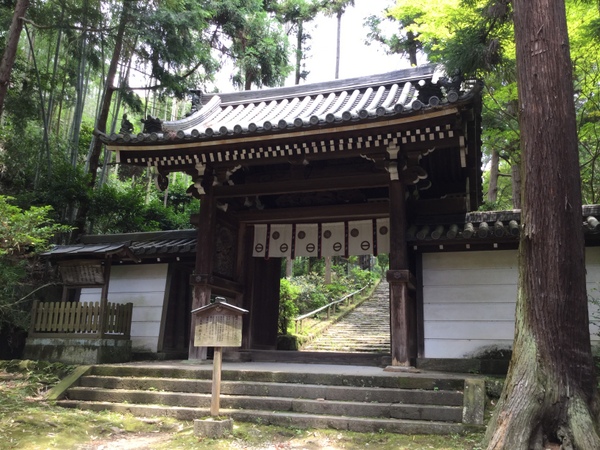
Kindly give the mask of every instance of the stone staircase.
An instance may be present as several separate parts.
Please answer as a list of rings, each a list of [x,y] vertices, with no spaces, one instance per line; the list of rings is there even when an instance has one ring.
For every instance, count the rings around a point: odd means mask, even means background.
[[[301,351],[332,352],[340,352],[355,353],[359,352],[370,353],[390,353],[389,297],[389,285],[387,281],[382,280],[370,298],[366,300],[342,319],[330,326],[321,334],[302,347]]]
[[[302,369],[303,365],[287,363],[285,370],[267,365],[261,370],[222,370],[220,415],[229,416],[235,420],[308,428],[330,428],[364,432],[376,432],[381,431],[410,434],[446,434],[462,432],[482,424],[485,389],[483,380],[446,374],[428,374],[389,373],[377,368],[350,366],[335,369],[338,373],[319,373],[312,364],[310,369]],[[98,411],[107,410],[144,417],[157,416],[170,416],[182,420],[192,420],[207,416],[210,411],[212,367],[207,365],[186,367],[186,362],[139,365],[101,365],[84,368],[56,387],[49,397],[60,406]]]

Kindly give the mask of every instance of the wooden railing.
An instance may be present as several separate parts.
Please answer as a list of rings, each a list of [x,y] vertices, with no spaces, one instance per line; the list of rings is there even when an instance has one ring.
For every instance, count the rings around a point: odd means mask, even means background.
[[[324,310],[327,310],[327,319],[331,318],[330,317],[331,313],[335,314],[337,305],[345,301],[347,305],[354,301],[354,297],[370,286],[370,284],[367,284],[360,289],[345,296],[337,300],[331,302],[315,310],[295,318],[295,329],[297,334],[302,328],[302,323],[304,319],[311,317]]]
[[[130,335],[133,304],[108,303],[106,308],[102,309],[99,302],[41,302],[36,300],[33,305],[29,337],[53,337],[100,338],[104,337],[130,339]]]

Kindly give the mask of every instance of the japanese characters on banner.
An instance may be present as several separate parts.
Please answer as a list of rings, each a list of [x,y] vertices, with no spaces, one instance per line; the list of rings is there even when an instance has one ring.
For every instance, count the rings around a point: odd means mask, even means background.
[[[376,255],[380,253],[389,253],[389,218],[368,220],[315,224],[260,224],[254,226],[254,238],[253,257],[281,257],[312,256],[316,257],[335,256],[341,256]]]

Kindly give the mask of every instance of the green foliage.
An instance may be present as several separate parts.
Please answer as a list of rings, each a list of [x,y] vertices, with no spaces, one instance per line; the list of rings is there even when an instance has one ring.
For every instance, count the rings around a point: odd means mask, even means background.
[[[373,284],[378,277],[378,275],[373,272],[362,269],[358,267],[353,267],[350,272],[349,278],[352,282],[352,289],[358,289],[364,286]]]
[[[21,260],[12,258],[0,257],[0,335],[4,335],[4,338],[10,340],[13,333],[19,330],[27,330],[29,323],[31,301],[21,301],[29,287],[25,284],[27,280],[28,270],[31,266],[33,262],[23,259]],[[12,347],[12,342],[5,342]]]
[[[49,217],[52,208],[48,206],[40,207],[33,206],[26,210],[24,210],[10,203],[13,198],[0,195],[0,257],[5,256],[15,256],[34,251],[41,251],[47,248],[50,240],[56,233],[70,231],[69,227],[57,224]]]
[[[288,37],[280,23],[266,10],[263,2],[258,0],[230,0],[210,3],[213,9],[212,18],[222,32],[224,36],[219,43],[221,49],[234,63],[236,69],[231,78],[234,85],[246,90],[252,87],[275,86],[281,85],[293,68],[289,63]]]
[[[379,254],[377,257],[376,273],[378,273],[382,277],[389,268],[389,254]]]
[[[176,186],[168,195],[175,207],[165,207],[163,202],[153,190],[149,196],[145,186],[140,184],[131,187],[126,184],[114,181],[110,184],[104,185],[93,193],[90,202],[89,220],[92,225],[92,234],[122,233],[181,229],[190,228],[189,219],[191,211],[197,211],[199,207],[197,200],[183,196]]]
[[[134,14],[138,21],[136,30],[137,38],[130,36],[131,40],[137,39],[136,52],[141,61],[146,61],[150,66],[150,76],[161,84],[160,94],[173,94],[182,99],[186,91],[212,76],[218,65],[211,55],[211,43],[208,32],[210,25],[210,10],[205,2],[199,2],[192,0],[165,1],[159,6],[153,2],[140,4],[141,10]]]
[[[288,333],[288,329],[291,324],[292,319],[298,315],[299,311],[298,307],[296,303],[300,292],[300,288],[284,278],[285,279],[281,279],[280,286],[279,316],[278,321],[278,330],[279,334],[284,335]]]
[[[372,283],[380,277],[377,273],[365,270],[355,267],[351,270],[349,275],[345,275],[345,269],[340,266],[333,266],[334,269],[338,268],[343,269],[334,278],[330,284],[325,284],[322,274],[310,273],[303,275],[293,276],[290,280],[282,279],[282,283],[289,284],[298,289],[298,293],[295,297],[296,306],[298,310],[298,314],[304,314],[327,304],[332,301],[340,298],[367,285]]]
[[[384,17],[373,17],[369,19],[371,41],[381,42],[391,52],[405,52],[409,36],[430,61],[443,64],[447,73],[460,72],[468,76],[484,77],[486,89],[484,97],[482,146],[484,157],[484,164],[488,164],[493,152],[499,153],[500,159],[498,196],[495,202],[482,205],[482,209],[503,209],[512,208],[511,167],[520,165],[520,134],[518,122],[518,105],[516,81],[516,63],[512,19],[512,4],[506,0],[432,0],[422,5],[406,0],[398,0],[395,6],[389,9]],[[600,16],[596,4],[591,2],[566,1],[571,56],[574,66],[581,174],[584,203],[598,203],[598,175],[600,168],[600,144],[598,127],[600,88],[597,59],[600,42]],[[379,25],[384,18],[391,18],[398,23],[399,33],[393,39],[380,34]]]
[[[310,274],[292,277],[290,282],[299,288],[300,292],[297,298],[297,305],[300,315],[318,308],[325,305],[329,302],[329,294],[321,276],[311,272]]]
[[[11,203],[12,198],[0,195],[0,336],[4,343],[3,351],[18,345],[14,340],[19,333],[28,328],[31,303],[33,299],[34,285],[40,275],[36,272],[37,267],[35,253],[45,250],[55,234],[70,231],[70,228],[56,223],[49,217],[51,210],[48,206],[23,209]]]

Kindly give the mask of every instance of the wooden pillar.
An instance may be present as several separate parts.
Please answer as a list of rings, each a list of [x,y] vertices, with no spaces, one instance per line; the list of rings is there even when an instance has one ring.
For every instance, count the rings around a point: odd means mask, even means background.
[[[212,193],[212,176],[209,175],[204,177],[200,187],[196,181],[200,194],[200,209],[197,236],[195,268],[190,281],[193,289],[192,310],[193,310],[210,303],[211,291],[210,281],[212,277],[216,221],[216,201]],[[207,347],[195,347],[194,343],[197,315],[191,314],[191,320],[189,354],[188,359],[198,359],[203,360],[207,359]]]
[[[391,161],[388,169],[390,174],[389,194],[390,220],[390,244],[389,267],[386,277],[390,287],[390,321],[392,366],[411,366],[413,356],[412,349],[414,326],[414,319],[411,313],[415,307],[410,303],[414,301],[410,296],[409,287],[412,282],[412,277],[409,270],[406,237],[406,187],[399,177],[402,167],[398,167],[398,157],[399,148],[391,147],[388,151]]]
[[[253,235],[253,230],[250,225],[240,224],[238,231],[236,273],[237,278],[243,285],[243,292],[236,295],[236,305],[248,310],[251,314],[251,289],[252,257]],[[251,337],[250,324],[250,314],[243,315],[242,338],[242,349],[246,349],[250,348]]]
[[[108,309],[108,294],[112,261],[110,255],[105,258],[104,270],[103,271],[104,283],[101,290],[100,309],[100,315],[99,317],[100,321],[98,329],[98,337],[103,339],[107,331]]]

